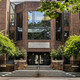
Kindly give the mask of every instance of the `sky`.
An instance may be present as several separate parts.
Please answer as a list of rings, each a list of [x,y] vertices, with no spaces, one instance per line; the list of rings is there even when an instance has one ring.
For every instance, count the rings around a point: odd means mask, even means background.
[[[16,2],[17,1],[17,2],[22,1],[20,2],[25,1],[39,1],[41,0],[9,0],[12,2]]]

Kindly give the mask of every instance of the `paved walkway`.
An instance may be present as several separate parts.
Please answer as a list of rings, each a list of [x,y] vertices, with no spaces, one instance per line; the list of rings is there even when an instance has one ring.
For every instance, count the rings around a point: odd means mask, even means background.
[[[76,76],[76,77],[80,77],[80,72],[67,72],[69,73]]]
[[[80,78],[70,78],[58,77],[0,77],[0,80],[80,80]]]
[[[15,70],[17,71],[13,71],[13,72],[2,75],[4,77],[76,77],[76,76],[66,72],[58,70]]]

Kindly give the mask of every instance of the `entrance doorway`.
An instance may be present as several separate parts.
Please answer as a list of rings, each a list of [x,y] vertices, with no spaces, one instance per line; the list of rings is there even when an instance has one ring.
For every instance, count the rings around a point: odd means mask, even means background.
[[[37,53],[33,52],[32,53],[28,53],[28,64],[31,65],[49,65],[51,61],[50,57],[50,53],[44,53],[46,52],[41,53]]]

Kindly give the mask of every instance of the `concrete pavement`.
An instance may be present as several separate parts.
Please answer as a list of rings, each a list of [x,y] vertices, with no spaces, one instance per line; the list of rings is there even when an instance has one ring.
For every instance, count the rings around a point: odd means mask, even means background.
[[[2,75],[4,77],[76,77],[76,76],[66,72],[58,70],[15,70],[17,71],[13,71],[13,72]]]
[[[0,80],[80,80],[80,78],[69,78],[65,77],[67,78],[63,77],[0,77]]]

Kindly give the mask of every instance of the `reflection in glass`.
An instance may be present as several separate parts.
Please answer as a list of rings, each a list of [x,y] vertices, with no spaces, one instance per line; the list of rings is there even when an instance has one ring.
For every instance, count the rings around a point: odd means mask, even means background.
[[[17,22],[16,35],[16,40],[19,41],[17,40],[22,40],[22,36],[23,28],[23,16],[22,11],[21,13],[17,13]]]
[[[12,2],[10,5],[10,26],[15,26],[15,6]]]
[[[64,41],[66,41],[69,36],[69,31],[64,31]]]
[[[65,8],[64,15],[64,26],[69,26],[69,13]]]
[[[39,40],[46,40],[51,39],[51,31],[50,22],[50,18],[46,16],[45,16],[44,12],[32,11],[28,11],[28,39]]]
[[[59,13],[58,12],[59,16],[56,20],[56,39],[57,41],[61,41],[62,39],[62,15],[63,14]]]

